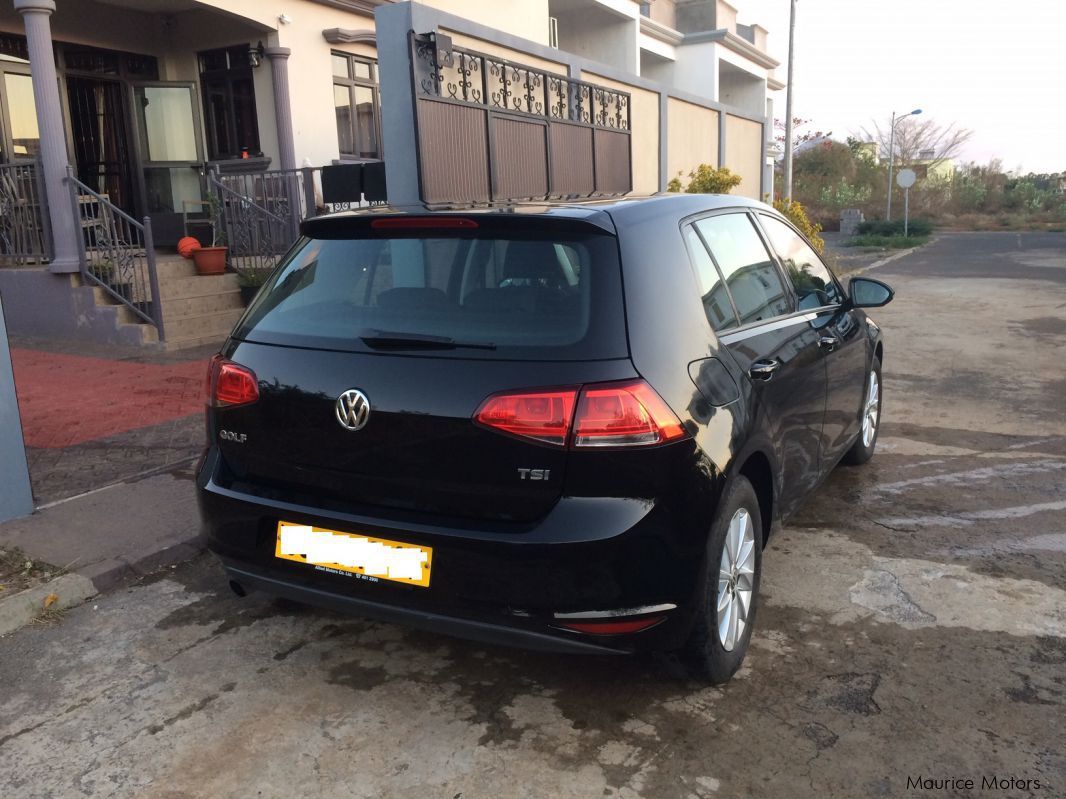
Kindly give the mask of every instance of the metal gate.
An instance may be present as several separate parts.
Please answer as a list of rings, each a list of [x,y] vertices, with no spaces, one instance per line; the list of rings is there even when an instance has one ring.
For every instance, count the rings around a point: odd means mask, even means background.
[[[632,191],[630,94],[468,50],[452,48],[446,37],[436,34],[410,35],[410,44],[415,96],[421,198],[426,202],[480,202],[617,195]]]

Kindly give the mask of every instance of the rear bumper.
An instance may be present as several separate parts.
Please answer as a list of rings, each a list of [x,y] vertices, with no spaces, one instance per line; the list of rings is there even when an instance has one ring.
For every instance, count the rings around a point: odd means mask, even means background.
[[[525,649],[572,654],[587,654],[610,655],[625,654],[626,650],[616,649],[571,638],[565,638],[513,627],[433,613],[428,611],[385,604],[301,584],[223,562],[227,575],[247,589],[261,590],[269,594],[334,610],[424,630],[497,645],[512,646]]]
[[[198,499],[209,548],[219,555],[232,578],[243,585],[296,600],[443,633],[526,648],[603,654],[679,648],[685,642],[694,616],[692,599],[702,564],[712,508],[701,503],[603,498],[564,498],[544,519],[522,532],[500,532],[483,523],[445,526],[420,520],[354,514],[293,496],[227,482],[216,451],[211,449],[197,475]],[[278,520],[305,524],[434,548],[429,588],[386,581],[370,581],[321,571],[307,565],[274,557]],[[662,624],[631,635],[598,636],[561,629],[557,614],[663,605],[673,605]],[[691,515],[694,504],[701,507],[701,514]]]

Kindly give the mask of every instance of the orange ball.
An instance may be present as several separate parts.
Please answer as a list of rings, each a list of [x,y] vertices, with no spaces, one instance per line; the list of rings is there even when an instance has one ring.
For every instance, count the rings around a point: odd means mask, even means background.
[[[194,252],[202,248],[200,243],[195,237],[187,236],[180,239],[177,244],[177,252],[183,257],[188,259],[191,258]]]

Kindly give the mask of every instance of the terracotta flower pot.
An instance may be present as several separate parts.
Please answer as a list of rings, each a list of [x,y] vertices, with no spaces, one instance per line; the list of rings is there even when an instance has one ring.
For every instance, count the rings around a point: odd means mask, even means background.
[[[192,253],[197,273],[201,275],[217,275],[225,273],[227,247],[204,247]]]

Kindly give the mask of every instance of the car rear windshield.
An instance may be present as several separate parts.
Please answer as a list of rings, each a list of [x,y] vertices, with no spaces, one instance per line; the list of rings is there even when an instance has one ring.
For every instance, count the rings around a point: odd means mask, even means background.
[[[384,236],[367,230],[356,236],[304,238],[263,287],[235,333],[236,338],[261,343],[356,351],[388,351],[456,357],[571,360],[616,358],[627,356],[617,239],[609,235],[567,231],[555,236],[543,234],[427,230],[416,236],[407,231],[390,231]]]

